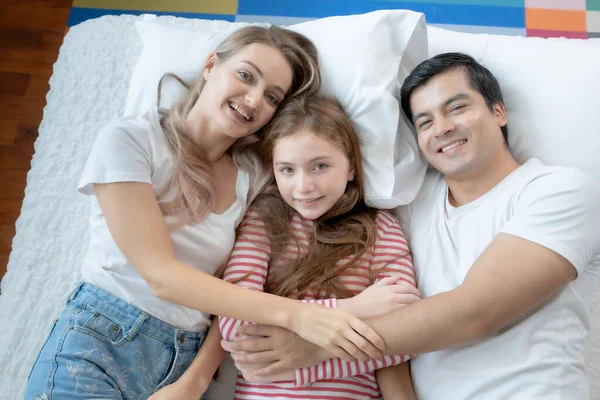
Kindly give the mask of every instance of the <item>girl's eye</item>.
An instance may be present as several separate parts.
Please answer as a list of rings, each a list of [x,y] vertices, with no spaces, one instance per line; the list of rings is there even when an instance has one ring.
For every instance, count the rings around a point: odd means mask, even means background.
[[[284,174],[289,174],[293,172],[293,169],[289,167],[285,167],[281,169],[280,168],[280,172]]]
[[[320,164],[315,165],[315,169],[318,170],[324,170],[328,168],[329,167],[325,164],[320,163]]]
[[[243,80],[250,81],[252,77],[248,72],[244,71],[238,71],[238,74]]]

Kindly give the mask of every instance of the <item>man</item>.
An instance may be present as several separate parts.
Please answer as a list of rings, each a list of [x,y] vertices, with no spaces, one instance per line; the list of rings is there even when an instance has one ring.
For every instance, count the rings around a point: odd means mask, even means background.
[[[420,354],[411,363],[413,379],[418,399],[588,399],[589,391],[584,360],[584,339],[589,328],[588,307],[600,273],[600,188],[597,182],[584,173],[574,169],[547,166],[534,158],[520,165],[513,157],[507,144],[507,118],[499,85],[492,73],[466,54],[448,53],[436,56],[420,64],[407,78],[401,90],[401,105],[406,116],[414,125],[420,149],[436,171],[429,172],[415,201],[400,211],[412,250],[423,300],[367,322],[385,339],[388,354]],[[327,355],[282,329],[262,326],[247,326],[246,333],[267,338],[224,344],[233,354],[240,367],[260,379],[268,379],[269,374],[322,361]],[[249,364],[266,363],[266,369]]]

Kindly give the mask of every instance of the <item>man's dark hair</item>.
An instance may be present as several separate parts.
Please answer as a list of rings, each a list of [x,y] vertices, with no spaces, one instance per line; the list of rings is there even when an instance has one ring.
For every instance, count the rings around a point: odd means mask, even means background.
[[[401,106],[403,111],[410,122],[414,125],[412,110],[410,106],[410,97],[413,91],[419,87],[425,84],[433,77],[439,74],[452,70],[462,68],[466,71],[471,87],[482,95],[490,111],[494,112],[494,106],[499,102],[504,103],[500,87],[497,80],[489,70],[467,54],[453,52],[440,54],[422,62],[411,72],[405,80],[401,88]],[[501,129],[506,144],[508,145],[508,129],[506,124]]]

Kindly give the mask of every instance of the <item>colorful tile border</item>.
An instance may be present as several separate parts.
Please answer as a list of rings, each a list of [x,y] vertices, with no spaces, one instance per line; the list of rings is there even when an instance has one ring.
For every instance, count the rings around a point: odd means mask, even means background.
[[[172,15],[190,18],[221,19],[230,21],[263,22],[282,24],[291,24],[322,17],[357,14],[382,9],[408,9],[424,13],[429,24],[463,32],[545,37],[563,37],[583,39],[590,37],[600,37],[600,0],[390,0],[222,0],[172,0],[168,2],[160,0],[74,0],[68,25],[72,26],[85,20],[105,15],[154,13],[158,15]]]

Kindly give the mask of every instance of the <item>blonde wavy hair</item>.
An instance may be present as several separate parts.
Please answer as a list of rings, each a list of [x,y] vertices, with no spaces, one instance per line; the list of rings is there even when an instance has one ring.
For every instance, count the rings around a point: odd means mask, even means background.
[[[179,225],[200,223],[213,210],[216,194],[215,185],[210,166],[203,151],[198,148],[187,131],[186,118],[198,99],[206,83],[202,73],[203,68],[194,84],[190,87],[174,74],[167,74],[163,77],[172,76],[189,89],[188,94],[174,106],[162,115],[161,124],[169,144],[175,155],[174,170],[166,189],[175,188],[176,196],[174,200],[168,201],[158,200],[164,215],[177,215],[186,214]],[[292,69],[292,85],[280,107],[289,100],[301,96],[309,96],[317,93],[320,87],[319,65],[316,47],[308,38],[301,34],[276,26],[265,27],[259,26],[247,26],[232,33],[220,43],[214,51],[218,63],[222,63],[248,45],[258,43],[267,45],[279,50]],[[237,140],[228,151],[237,167],[246,171],[250,174],[252,182],[248,197],[247,205],[269,184],[270,173],[259,146],[259,137],[261,131]],[[159,84],[158,97],[160,99],[161,84]]]

